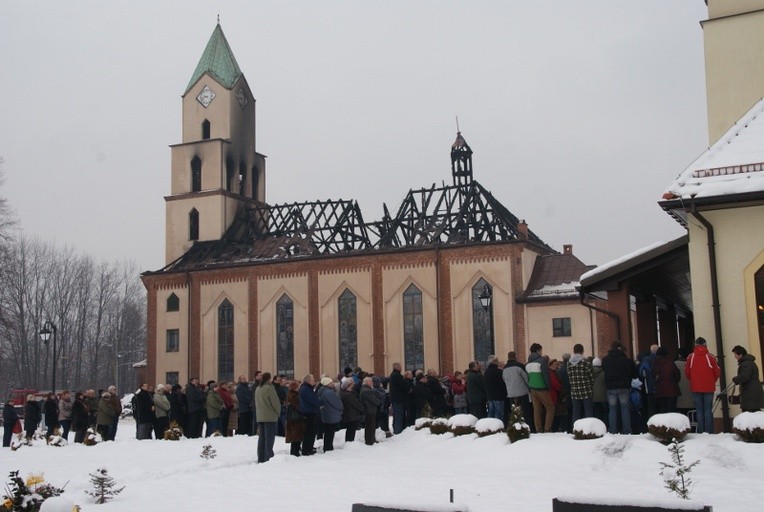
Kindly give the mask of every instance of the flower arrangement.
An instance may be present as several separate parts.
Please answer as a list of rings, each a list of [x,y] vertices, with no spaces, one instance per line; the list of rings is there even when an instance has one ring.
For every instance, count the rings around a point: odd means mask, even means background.
[[[26,480],[22,479],[19,475],[19,470],[9,472],[9,478],[10,482],[6,485],[6,493],[3,498],[3,510],[17,512],[38,512],[43,502],[48,498],[60,495],[64,490],[45,482],[44,478],[42,473],[29,475]]]

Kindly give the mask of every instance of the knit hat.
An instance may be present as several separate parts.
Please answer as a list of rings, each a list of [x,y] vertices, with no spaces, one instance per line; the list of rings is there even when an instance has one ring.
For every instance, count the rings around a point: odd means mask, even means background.
[[[601,367],[602,365],[602,360],[599,358],[594,358],[592,362],[592,365],[596,367]]]
[[[327,386],[331,385],[333,381],[332,380],[330,377],[324,377],[320,380],[320,384],[323,386]]]
[[[695,342],[696,345],[701,345],[705,346],[707,344],[706,340],[702,337],[698,337]]]

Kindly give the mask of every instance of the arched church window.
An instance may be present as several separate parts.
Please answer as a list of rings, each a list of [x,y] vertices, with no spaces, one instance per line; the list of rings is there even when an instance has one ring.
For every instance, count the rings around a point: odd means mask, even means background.
[[[201,191],[202,187],[202,164],[201,159],[196,155],[191,161],[191,192],[197,192]]]
[[[199,213],[194,207],[189,214],[189,240],[199,240]]]
[[[493,288],[482,277],[472,288],[472,305],[473,327],[474,354],[475,360],[484,364],[489,355],[495,354],[493,328]]]
[[[277,358],[276,365],[278,374],[283,374],[290,378],[294,378],[294,302],[285,294],[276,303],[277,334],[276,345],[276,352]]]
[[[357,330],[357,303],[355,295],[348,289],[345,289],[338,299],[339,342],[339,369],[341,370],[347,367],[354,368],[358,365]]]
[[[210,139],[210,123],[209,121],[205,119],[202,123],[202,139],[205,140]]]
[[[218,375],[217,377],[219,381],[232,381],[234,376],[234,309],[232,303],[225,298],[218,309]]]
[[[175,293],[171,293],[171,295],[167,298],[166,309],[167,312],[175,312],[179,311],[179,297]]]
[[[424,368],[424,348],[423,323],[422,292],[412,283],[403,294],[404,359],[405,368],[409,369]]]

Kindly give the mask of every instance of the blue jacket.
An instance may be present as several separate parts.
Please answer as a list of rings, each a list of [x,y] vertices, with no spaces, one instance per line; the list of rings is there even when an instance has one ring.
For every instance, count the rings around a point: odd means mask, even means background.
[[[343,410],[343,405],[341,399],[334,388],[334,386],[322,386],[318,392],[318,397],[320,400],[322,405],[320,410],[321,420],[324,424],[335,424],[341,422]]]
[[[321,402],[310,384],[304,383],[300,386],[299,395],[299,405],[300,411],[304,414],[319,414],[320,410]]]
[[[238,400],[238,413],[244,413],[251,412],[251,408],[250,405],[253,398],[253,394],[249,387],[248,383],[244,382],[238,382],[235,392]]]

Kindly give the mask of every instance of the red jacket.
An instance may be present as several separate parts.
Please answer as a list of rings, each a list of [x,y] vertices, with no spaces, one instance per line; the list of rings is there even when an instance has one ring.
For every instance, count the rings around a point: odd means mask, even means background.
[[[714,393],[716,386],[716,382],[719,378],[720,374],[720,370],[716,358],[709,353],[705,345],[696,345],[692,354],[687,357],[685,368],[685,374],[690,382],[691,391],[697,393]]]

